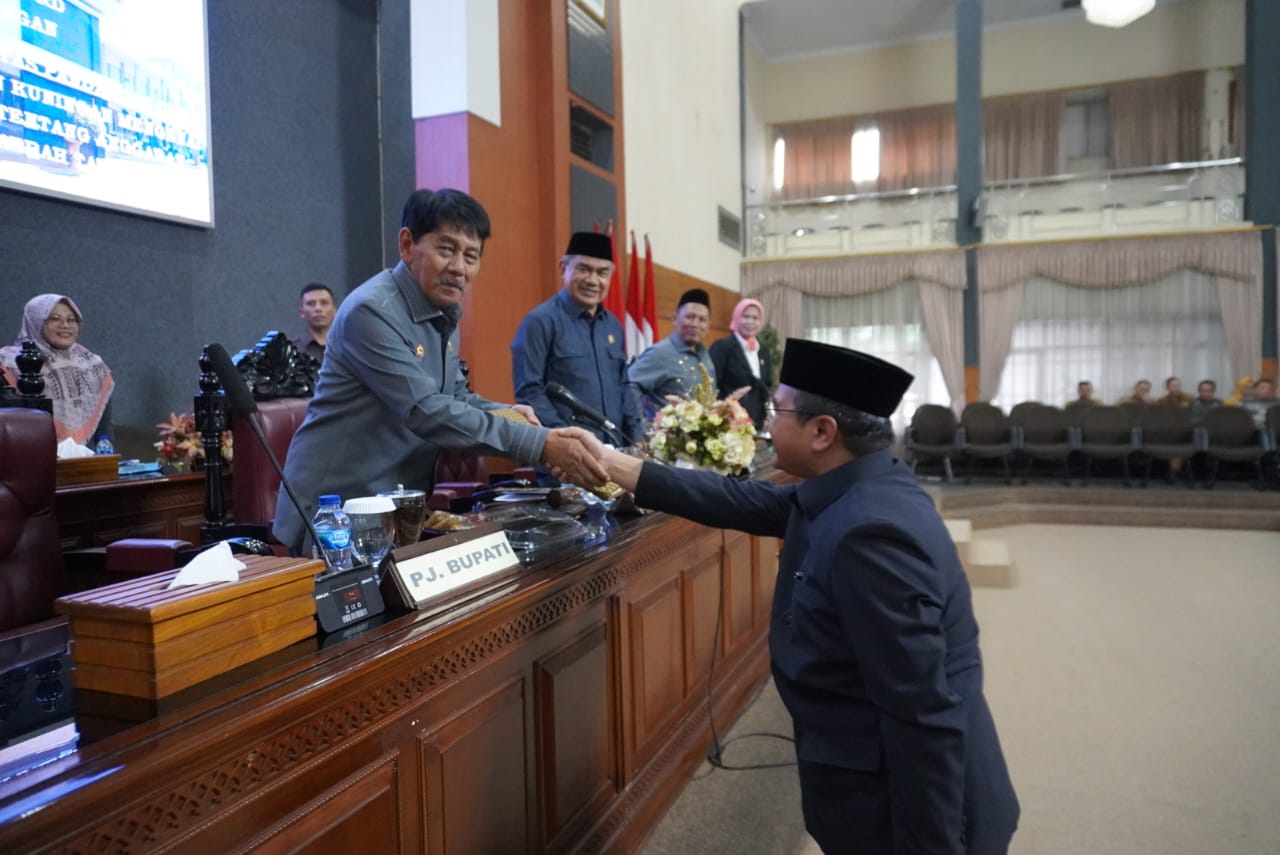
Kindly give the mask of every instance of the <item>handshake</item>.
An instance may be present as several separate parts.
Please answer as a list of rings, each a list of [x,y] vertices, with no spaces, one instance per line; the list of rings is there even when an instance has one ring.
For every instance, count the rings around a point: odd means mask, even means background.
[[[635,490],[643,461],[606,446],[593,434],[580,428],[563,427],[550,429],[543,452],[543,464],[555,477],[589,489],[599,487],[611,481],[628,490]]]

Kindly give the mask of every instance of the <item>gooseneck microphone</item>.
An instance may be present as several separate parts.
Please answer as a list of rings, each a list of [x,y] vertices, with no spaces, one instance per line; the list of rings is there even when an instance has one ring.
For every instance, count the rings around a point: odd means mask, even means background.
[[[259,410],[245,381],[220,343],[211,343],[206,349],[214,370],[236,416],[247,422],[277,473],[286,492],[315,543],[319,544],[320,540],[313,523],[304,512],[303,507],[286,477],[282,467],[271,448],[255,415]],[[329,572],[335,569],[324,549],[317,548]]]
[[[564,386],[558,383],[553,382],[546,385],[546,390],[548,397],[570,409],[575,415],[579,419],[602,429],[608,433],[620,447],[625,446],[615,424],[594,408],[582,401]]]

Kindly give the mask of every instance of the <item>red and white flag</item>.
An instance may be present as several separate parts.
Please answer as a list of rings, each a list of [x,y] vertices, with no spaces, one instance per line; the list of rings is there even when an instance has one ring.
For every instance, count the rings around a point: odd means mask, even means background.
[[[624,316],[624,303],[618,268],[618,256],[617,243],[614,239],[614,227],[613,220],[608,220],[606,232],[611,239],[611,252],[614,268],[611,276],[609,288],[605,298],[604,305],[605,309],[621,321]]]
[[[653,267],[652,252],[648,234],[644,236],[645,246],[645,256],[643,298],[643,318],[641,324],[641,334],[643,347],[653,346],[657,337],[658,325],[656,305],[656,292]]]
[[[643,318],[641,291],[642,287],[635,234],[633,230],[630,234],[630,257],[626,304],[625,333],[626,351],[629,356],[638,356],[646,347],[642,332]]]

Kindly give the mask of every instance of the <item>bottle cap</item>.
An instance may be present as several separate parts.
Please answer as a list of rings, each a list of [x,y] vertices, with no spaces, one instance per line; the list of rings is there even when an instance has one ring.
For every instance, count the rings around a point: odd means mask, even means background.
[[[371,496],[350,499],[343,505],[343,511],[349,515],[356,514],[377,514],[396,511],[396,505],[390,497],[381,496]]]
[[[318,497],[318,503],[320,506],[335,505],[341,505],[341,497],[337,494],[326,494]]]

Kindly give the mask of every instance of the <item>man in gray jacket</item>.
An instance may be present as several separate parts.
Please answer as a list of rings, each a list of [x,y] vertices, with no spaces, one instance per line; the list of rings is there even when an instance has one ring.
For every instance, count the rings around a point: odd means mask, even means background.
[[[400,263],[363,283],[343,303],[331,327],[315,395],[288,451],[285,472],[309,515],[314,512],[318,495],[332,492],[348,498],[396,488],[397,483],[430,491],[440,448],[457,448],[555,467],[568,479],[591,486],[607,481],[607,473],[584,442],[593,438],[579,428],[548,429],[540,426],[531,408],[492,402],[466,389],[459,368],[459,324],[463,296],[476,275],[490,228],[488,215],[476,200],[457,190],[417,190],[406,201],[399,238]],[[294,553],[303,551],[307,530],[282,488],[278,500],[273,534]]]

